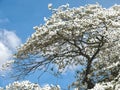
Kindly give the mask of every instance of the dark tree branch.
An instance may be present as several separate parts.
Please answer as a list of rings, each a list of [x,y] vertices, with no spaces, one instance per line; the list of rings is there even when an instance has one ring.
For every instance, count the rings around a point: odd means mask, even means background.
[[[87,66],[86,69],[85,76],[83,80],[83,84],[84,83],[86,82],[88,86],[87,88],[90,89],[94,87],[94,86],[91,81],[89,77],[88,79],[88,76],[90,73],[91,66],[92,62],[97,55],[100,51],[100,49],[104,44],[104,37],[102,35],[100,40],[97,36],[98,41],[99,39],[99,44],[97,49],[93,56],[89,59],[88,60]]]
[[[79,51],[79,55],[81,55],[88,59],[90,58],[89,55],[83,53],[81,48],[73,41],[74,42],[69,41],[71,40],[62,35],[58,32],[57,33],[57,34],[70,44],[76,47]]]

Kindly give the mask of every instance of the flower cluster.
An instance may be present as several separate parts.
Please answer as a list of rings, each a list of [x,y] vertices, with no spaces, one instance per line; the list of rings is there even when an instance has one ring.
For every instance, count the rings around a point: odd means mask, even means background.
[[[118,77],[113,80],[114,81],[101,83],[96,84],[94,88],[89,90],[119,90],[120,88],[120,75],[119,73]]]
[[[6,70],[11,67],[14,62],[14,60],[9,60],[3,64],[1,69],[4,70]]]
[[[19,82],[17,81],[15,82],[11,84],[10,84],[4,88],[0,88],[0,90],[60,90],[60,87],[59,86],[55,86],[51,85],[50,87],[50,85],[46,85],[43,87],[41,87],[37,84],[32,83],[28,81]]]

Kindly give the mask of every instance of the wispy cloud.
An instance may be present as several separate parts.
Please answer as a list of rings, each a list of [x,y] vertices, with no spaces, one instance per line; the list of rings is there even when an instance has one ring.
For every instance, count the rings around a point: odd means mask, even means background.
[[[10,22],[8,18],[0,18],[0,25],[2,23],[6,23]]]
[[[15,33],[16,32],[6,30],[4,29],[5,30],[0,29],[0,69],[2,65],[3,64],[8,60],[12,59],[12,56],[13,52],[17,49],[15,48],[21,44],[21,40],[20,39]]]

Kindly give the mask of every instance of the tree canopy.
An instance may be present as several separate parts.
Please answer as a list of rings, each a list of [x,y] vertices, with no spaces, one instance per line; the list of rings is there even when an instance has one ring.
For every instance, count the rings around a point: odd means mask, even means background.
[[[76,73],[76,81],[71,85],[80,88],[84,88],[90,89],[94,87],[96,83],[111,81],[116,77],[119,75],[120,65],[120,5],[115,5],[109,8],[108,9],[104,8],[98,4],[91,4],[84,6],[69,8],[69,4],[63,5],[61,6],[56,9],[53,8],[51,3],[50,5],[49,3],[48,7],[52,12],[52,16],[48,18],[45,17],[45,24],[39,26],[35,26],[34,29],[36,30],[26,42],[19,49],[18,47],[18,51],[15,55],[17,59],[26,59],[24,60],[16,60],[17,67],[18,66],[23,66],[18,68],[22,71],[17,74],[22,75],[26,75],[33,71],[37,69],[42,70],[44,69],[45,71],[50,70],[54,71],[53,72],[57,70],[57,73],[61,73],[67,68],[72,65],[79,66],[83,67],[82,70],[77,70]],[[43,57],[42,59],[38,59],[39,57]]]

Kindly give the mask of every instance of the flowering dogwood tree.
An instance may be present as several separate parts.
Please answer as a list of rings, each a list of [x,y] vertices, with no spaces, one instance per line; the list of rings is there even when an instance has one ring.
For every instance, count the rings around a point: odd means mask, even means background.
[[[115,5],[107,9],[97,4],[88,5],[74,8],[69,8],[69,4],[58,7],[58,9],[54,9],[50,3],[48,7],[52,12],[52,16],[48,18],[43,18],[45,19],[45,23],[44,25],[36,26],[33,28],[36,30],[26,42],[19,49],[18,47],[18,51],[15,55],[17,59],[14,63],[15,63],[18,70],[17,76],[18,75],[26,75],[38,69],[39,70],[43,70],[45,71],[50,70],[57,74],[58,74],[62,73],[65,69],[72,65],[76,66],[80,66],[83,68],[81,69],[76,71],[76,81],[70,86],[74,86],[80,88],[90,89],[94,87],[96,83],[103,82],[111,81],[116,77],[119,75],[120,63],[120,5]],[[113,63],[114,67],[110,64]],[[25,59],[23,60],[18,60],[20,59]],[[38,58],[43,57],[40,59]]]

